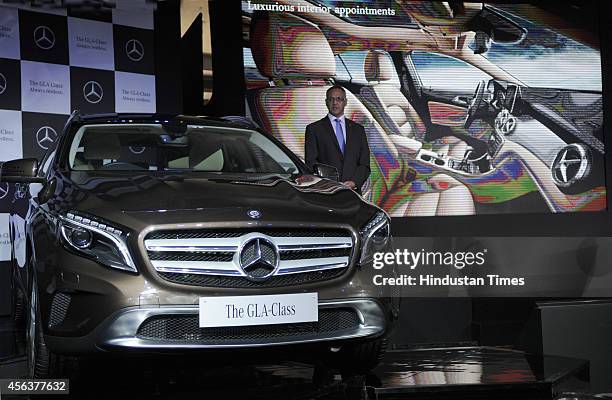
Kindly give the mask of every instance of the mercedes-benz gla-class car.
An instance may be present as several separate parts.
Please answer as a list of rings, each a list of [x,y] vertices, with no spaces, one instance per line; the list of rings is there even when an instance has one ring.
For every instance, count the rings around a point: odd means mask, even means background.
[[[27,209],[12,211],[10,220],[13,252],[14,317],[26,321],[29,375],[38,377],[63,375],[74,360],[86,355],[233,349],[310,345],[330,353],[342,365],[366,369],[375,365],[384,350],[384,339],[397,313],[397,303],[370,284],[372,254],[390,247],[389,216],[340,183],[311,173],[302,161],[274,138],[243,123],[206,118],[126,115],[82,116],[74,113],[59,139],[40,163],[35,159],[10,160],[2,165],[2,181],[16,182],[27,201]],[[323,165],[316,167],[319,175],[333,175],[333,170]]]

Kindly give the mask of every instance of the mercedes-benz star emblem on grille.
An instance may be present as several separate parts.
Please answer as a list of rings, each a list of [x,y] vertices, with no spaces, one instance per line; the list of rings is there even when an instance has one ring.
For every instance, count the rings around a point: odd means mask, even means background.
[[[257,210],[249,210],[247,213],[247,214],[250,218],[257,219],[261,217],[261,212]]]
[[[34,43],[40,48],[44,50],[49,50],[54,46],[55,42],[55,35],[53,31],[49,27],[45,26],[38,26],[34,31]]]
[[[102,87],[98,82],[94,81],[88,81],[83,87],[83,94],[86,101],[93,104],[99,103],[103,97],[103,91]]]
[[[126,49],[126,54],[131,61],[137,62],[141,60],[144,56],[144,47],[142,43],[136,39],[131,39],[126,42],[125,51]]]
[[[248,278],[254,281],[261,281],[266,279],[273,275],[278,266],[280,257],[276,246],[270,241],[264,238],[252,238],[244,244],[240,253],[240,267]]]
[[[591,163],[588,150],[582,145],[574,143],[565,147],[559,152],[554,161],[552,167],[552,175],[556,184],[563,187],[567,187],[584,178],[590,173]]]
[[[36,140],[39,147],[44,150],[48,150],[50,146],[54,143],[57,138],[57,133],[52,127],[46,126],[42,126],[36,133]]]
[[[4,93],[7,87],[7,81],[5,77],[1,72],[0,75],[0,95]]]
[[[1,183],[0,184],[0,199],[3,199],[8,195],[9,191],[9,183],[5,182]]]

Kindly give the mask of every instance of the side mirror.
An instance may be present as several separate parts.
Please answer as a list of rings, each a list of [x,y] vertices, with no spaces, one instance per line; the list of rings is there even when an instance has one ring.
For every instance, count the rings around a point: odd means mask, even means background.
[[[0,168],[0,182],[19,183],[44,183],[45,179],[37,176],[38,170],[38,160],[35,158],[27,158],[25,159],[20,159],[8,161],[3,163]]]
[[[339,181],[339,174],[338,169],[334,167],[326,164],[316,163],[313,168],[316,175],[322,178],[330,179],[332,180]]]

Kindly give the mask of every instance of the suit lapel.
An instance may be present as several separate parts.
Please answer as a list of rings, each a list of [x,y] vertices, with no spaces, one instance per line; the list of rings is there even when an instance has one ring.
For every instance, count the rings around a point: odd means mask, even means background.
[[[344,157],[340,149],[337,137],[336,136],[334,128],[328,116],[327,118],[327,115],[324,119],[326,120],[326,124],[329,135],[331,135],[332,142],[334,143],[336,149],[339,156],[342,161]],[[345,153],[346,151],[346,142],[345,144]],[[348,131],[347,133],[347,138],[348,136]]]
[[[347,118],[345,117],[346,136],[345,145],[345,149],[344,153],[345,157],[347,155],[349,150],[349,145],[351,149],[352,148],[353,142],[352,129],[352,125],[351,121]]]

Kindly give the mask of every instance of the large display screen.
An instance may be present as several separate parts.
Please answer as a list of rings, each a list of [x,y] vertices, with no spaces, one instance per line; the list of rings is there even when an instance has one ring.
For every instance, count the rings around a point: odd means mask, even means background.
[[[392,217],[603,211],[606,207],[601,59],[597,34],[568,28],[566,21],[533,4],[496,4],[407,1],[376,1],[292,0],[272,1],[242,1],[245,79],[249,117],[304,159],[306,126],[327,116],[326,91],[335,84],[346,90],[345,116],[364,127],[370,151],[370,176],[362,188],[363,196],[386,210]]]

